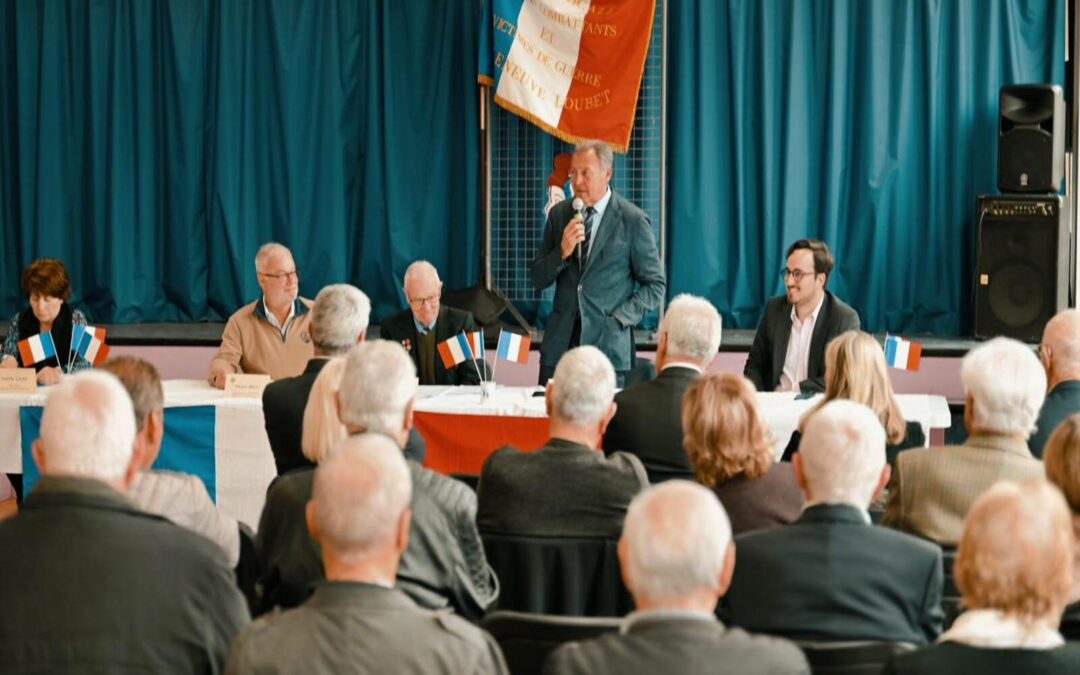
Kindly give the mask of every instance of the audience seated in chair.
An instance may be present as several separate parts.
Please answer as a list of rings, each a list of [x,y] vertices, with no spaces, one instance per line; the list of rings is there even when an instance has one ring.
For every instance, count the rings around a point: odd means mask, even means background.
[[[791,523],[802,511],[803,496],[790,463],[775,463],[770,433],[758,410],[756,391],[744,376],[730,373],[712,373],[697,379],[687,390],[682,407],[684,444],[698,480],[715,491],[729,517],[734,534]]]
[[[1060,312],[1047,323],[1039,348],[1039,358],[1046,372],[1048,392],[1040,410],[1035,429],[1028,442],[1032,455],[1038,458],[1043,456],[1044,448],[1055,429],[1066,417],[1080,412],[1080,309],[1067,309]]]
[[[482,631],[450,613],[421,609],[408,595],[395,588],[400,559],[410,543],[411,471],[393,439],[373,432],[349,438],[316,468],[311,500],[305,508],[305,519],[311,534],[321,548],[326,580],[318,584],[313,596],[299,608],[262,618],[237,638],[230,653],[227,673],[413,673],[456,675],[460,673],[501,674],[508,672],[496,643]]]
[[[136,357],[117,357],[105,362],[103,369],[115,375],[128,392],[133,402],[137,431],[136,442],[141,448],[142,467],[126,493],[141,509],[163,517],[203,536],[220,546],[230,566],[235,568],[239,561],[240,551],[240,534],[236,520],[221,513],[211,499],[204,484],[196,476],[178,472],[151,469],[158,456],[164,436],[164,395],[159,373],[151,363]]]
[[[633,497],[648,484],[647,474],[637,457],[619,451],[606,458],[598,448],[605,429],[617,409],[613,402],[615,374],[609,361],[597,348],[585,346],[569,350],[560,360],[546,392],[550,439],[544,447],[533,452],[523,452],[508,446],[496,451],[484,462],[478,487],[477,524],[483,533],[526,536],[568,537],[604,537],[616,539],[621,531],[626,509]]]
[[[899,454],[882,524],[912,533],[945,545],[957,545],[962,529],[963,518],[978,496],[998,480],[1020,480],[1044,475],[1043,465],[1030,454],[1026,441],[1032,430],[1045,395],[1046,376],[1036,357],[1026,345],[1008,338],[996,338],[968,352],[962,362],[961,379],[966,393],[964,423],[970,435],[964,445],[911,449]]]
[[[638,610],[624,619],[620,633],[563,645],[550,656],[544,672],[550,675],[573,675],[677,673],[681,675],[737,673],[801,674],[810,672],[804,657],[795,646],[781,639],[752,636],[737,628],[727,628],[715,618],[716,603],[728,588],[736,562],[729,523],[717,498],[702,486],[675,479],[648,490],[636,497],[629,508],[618,550],[622,574],[633,595]]]
[[[1073,587],[1067,599],[1069,603],[1064,612],[1060,629],[1066,639],[1080,639],[1080,413],[1068,417],[1058,426],[1047,442],[1043,458],[1047,479],[1061,490],[1070,509],[1075,544],[1074,559]]]
[[[33,457],[42,475],[17,516],[0,523],[0,550],[3,554],[3,572],[0,576],[0,670],[7,672],[95,672],[220,673],[232,638],[251,620],[221,548],[207,539],[140,509],[124,494],[143,464],[131,399],[117,379],[109,373],[88,371],[67,378],[50,391],[41,419],[40,438],[33,443]]]
[[[467,618],[479,620],[498,596],[498,583],[486,561],[475,523],[476,496],[466,485],[408,461],[413,483],[410,542],[398,568],[397,586],[421,606],[434,609],[450,607]],[[320,433],[312,430],[334,424],[326,418],[326,399],[336,395],[340,419],[350,434],[373,432],[383,434],[404,445],[412,426],[412,407],[416,391],[415,368],[401,345],[385,341],[362,342],[347,355],[339,391],[320,385],[331,366],[324,367],[313,388],[305,414],[305,444],[334,438],[334,432]],[[258,534],[258,547],[263,570],[264,608],[295,606],[306,599],[312,583],[322,577],[318,548],[305,529],[304,508],[310,498],[314,474],[310,468],[279,477],[269,490]],[[325,460],[326,445],[306,446],[305,451],[313,461]]]
[[[845,399],[864,404],[876,413],[886,432],[887,463],[894,467],[896,454],[903,449],[925,446],[926,437],[919,422],[906,422],[895,397],[881,345],[869,334],[859,331],[847,331],[831,341],[825,351],[825,394],[822,401],[804,415],[784,452],[782,460],[787,462],[798,449],[803,427],[808,416],[830,400]]]
[[[1057,628],[1067,597],[1073,586],[1073,538],[1070,512],[1058,489],[1039,478],[1018,483],[1005,480],[994,485],[977,500],[967,514],[956,560],[956,577],[966,610],[933,646],[895,659],[886,672],[896,675],[950,675],[954,673],[977,673],[981,675],[1077,673],[1080,669],[1080,645],[1065,642]]]
[[[603,444],[605,452],[623,451],[638,456],[653,484],[672,478],[693,479],[693,473],[684,450],[681,405],[686,390],[709,366],[718,351],[721,339],[721,318],[716,309],[705,299],[689,295],[679,295],[670,304],[660,325],[657,338],[656,365],[659,375],[654,379],[624,389],[615,396],[617,412],[604,433]]]
[[[868,640],[924,643],[937,637],[941,629],[942,562],[939,546],[908,535],[872,525],[866,508],[887,483],[890,471],[885,461],[885,432],[873,411],[861,404],[839,399],[826,404],[808,419],[799,452],[794,456],[793,467],[806,498],[806,508],[795,524],[747,533],[736,538],[738,564],[726,599],[733,623],[750,631],[770,633],[802,640]]]

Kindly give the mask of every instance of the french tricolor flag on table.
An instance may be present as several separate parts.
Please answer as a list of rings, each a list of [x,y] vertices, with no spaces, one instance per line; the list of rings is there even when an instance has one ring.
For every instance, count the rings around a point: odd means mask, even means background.
[[[531,338],[507,331],[501,331],[499,338],[497,350],[497,358],[522,364],[527,363],[531,344]]]
[[[469,337],[463,332],[444,341],[438,345],[438,351],[442,360],[444,367],[448,369],[452,368],[461,363],[474,358],[472,348]],[[482,349],[482,340],[480,343]]]
[[[919,371],[922,347],[921,343],[913,342],[887,334],[885,342],[885,352],[886,362],[889,367],[914,371]]]
[[[23,367],[30,367],[42,362],[50,358],[56,358],[56,347],[50,332],[34,335],[17,343]]]

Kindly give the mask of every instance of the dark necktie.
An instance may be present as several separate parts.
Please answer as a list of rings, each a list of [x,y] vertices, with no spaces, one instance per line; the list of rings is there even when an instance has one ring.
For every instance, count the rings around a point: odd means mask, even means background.
[[[592,206],[585,208],[584,215],[584,234],[585,238],[582,244],[582,248],[581,263],[583,267],[586,264],[590,253],[590,242],[594,221],[595,210]]]

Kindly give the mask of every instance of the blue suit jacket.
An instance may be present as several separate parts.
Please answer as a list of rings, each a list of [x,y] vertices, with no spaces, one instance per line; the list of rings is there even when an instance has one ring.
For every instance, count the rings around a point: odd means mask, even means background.
[[[596,346],[610,359],[615,370],[628,370],[632,367],[634,346],[632,328],[651,310],[657,307],[665,291],[666,280],[649,219],[644,212],[614,191],[595,237],[587,263],[582,269],[575,254],[563,261],[560,246],[564,228],[575,215],[570,199],[551,208],[540,248],[531,266],[532,279],[537,291],[556,283],[553,312],[548,320],[541,349],[541,365],[554,367],[568,347],[575,318],[580,311],[581,321],[581,344]]]

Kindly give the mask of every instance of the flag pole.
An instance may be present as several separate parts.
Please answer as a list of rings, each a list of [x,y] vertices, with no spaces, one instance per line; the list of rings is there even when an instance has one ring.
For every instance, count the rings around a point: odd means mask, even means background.
[[[499,345],[501,345],[503,331],[501,327],[497,344],[495,357],[491,375],[491,381],[495,383],[495,374],[497,369],[497,365],[499,360]]]

